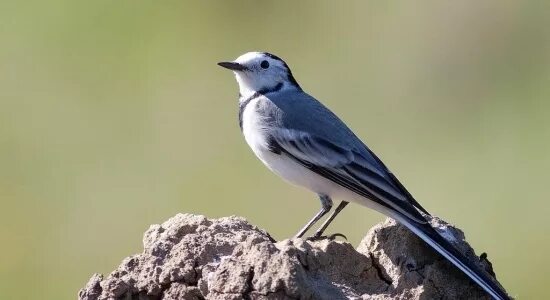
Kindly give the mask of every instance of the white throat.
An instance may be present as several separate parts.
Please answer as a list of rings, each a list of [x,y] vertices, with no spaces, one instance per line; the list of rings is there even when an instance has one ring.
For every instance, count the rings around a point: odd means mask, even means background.
[[[251,96],[258,91],[250,84],[249,83],[246,77],[238,74],[235,74],[239,87],[239,94],[240,94],[242,98],[247,98]]]

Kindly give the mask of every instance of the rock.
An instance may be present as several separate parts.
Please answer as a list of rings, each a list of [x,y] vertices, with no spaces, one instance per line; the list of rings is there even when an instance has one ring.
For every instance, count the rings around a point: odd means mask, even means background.
[[[144,249],[143,253],[127,257],[107,278],[95,273],[78,295],[81,300],[112,299],[346,299],[490,299],[487,295],[461,272],[435,252],[406,228],[389,219],[371,229],[356,250],[348,242],[324,239],[315,241],[292,239],[275,242],[268,233],[252,225],[242,218],[233,216],[217,219],[208,219],[201,215],[179,214],[160,225],[152,225],[145,234],[143,239]],[[481,261],[465,241],[463,232],[435,218],[431,224],[471,259],[479,262],[490,274],[494,274],[485,253]]]

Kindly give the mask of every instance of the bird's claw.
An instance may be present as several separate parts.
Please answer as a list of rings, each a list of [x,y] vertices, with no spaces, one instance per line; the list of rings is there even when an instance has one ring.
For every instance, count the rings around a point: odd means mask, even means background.
[[[310,237],[306,238],[306,240],[311,241],[317,241],[326,239],[332,241],[336,239],[337,237],[341,237],[345,239],[346,240],[348,240],[346,236],[344,234],[338,233],[333,233],[335,234],[327,235],[318,235],[316,234]]]

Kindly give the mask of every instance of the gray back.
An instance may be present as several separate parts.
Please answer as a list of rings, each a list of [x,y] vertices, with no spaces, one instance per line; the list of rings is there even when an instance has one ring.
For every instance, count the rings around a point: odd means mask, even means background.
[[[374,166],[382,170],[386,170],[386,167],[377,160],[371,153],[363,142],[332,112],[316,99],[308,94],[300,90],[291,89],[285,91],[267,94],[267,98],[271,101],[265,104],[269,107],[269,118],[275,121],[275,126],[306,132],[315,137],[321,137],[327,141],[337,146],[359,153]]]

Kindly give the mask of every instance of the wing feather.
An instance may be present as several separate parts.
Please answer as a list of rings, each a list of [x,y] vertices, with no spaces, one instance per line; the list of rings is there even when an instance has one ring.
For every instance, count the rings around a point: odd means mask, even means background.
[[[270,130],[269,144],[273,152],[284,153],[305,167],[326,178],[358,194],[388,208],[397,210],[419,223],[426,223],[424,217],[420,214],[415,206],[416,201],[410,202],[410,194],[404,193],[402,185],[394,182],[395,178],[383,164],[376,165],[370,162],[373,161],[359,150],[347,148],[303,131],[289,129],[277,128]]]

